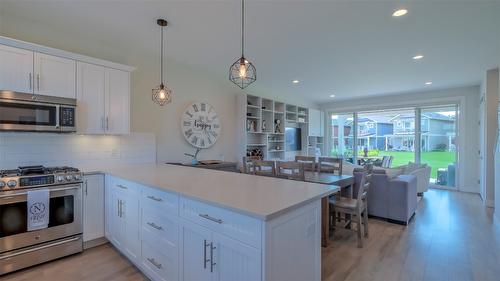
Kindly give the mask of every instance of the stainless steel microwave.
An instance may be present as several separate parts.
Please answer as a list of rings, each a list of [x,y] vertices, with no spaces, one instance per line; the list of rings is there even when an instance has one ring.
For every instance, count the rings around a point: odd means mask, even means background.
[[[18,131],[41,132],[46,132],[67,133],[76,132],[76,99],[37,95],[8,91],[0,91],[0,131]]]

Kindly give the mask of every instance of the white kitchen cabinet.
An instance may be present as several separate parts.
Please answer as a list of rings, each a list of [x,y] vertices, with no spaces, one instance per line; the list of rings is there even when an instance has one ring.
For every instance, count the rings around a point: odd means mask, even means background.
[[[26,50],[3,45],[0,45],[0,90],[17,91],[15,92],[32,93],[33,91],[33,52]]]
[[[139,234],[140,212],[139,206],[140,198],[140,192],[134,184],[126,181],[114,178],[110,178],[105,189],[109,189],[108,196],[106,203],[111,207],[107,215],[108,219],[109,229],[106,233],[107,238],[131,260],[136,263],[140,261],[140,238]]]
[[[104,104],[105,98],[105,75],[106,71],[105,67],[87,63],[78,62],[77,67],[78,78],[77,81],[77,98],[78,104],[77,129],[79,133],[94,134],[103,134],[105,129],[105,108]]]
[[[261,251],[238,241],[217,233],[199,225],[183,220],[181,230],[181,239],[182,243],[181,252],[182,259],[181,261],[182,281],[210,280],[215,281],[231,281],[235,280],[244,281],[250,281],[261,280]]]
[[[42,95],[70,98],[76,99],[76,62],[75,60],[49,55],[35,52],[34,57],[34,93]]]
[[[77,129],[79,133],[90,134],[128,134],[130,130],[129,128],[130,118],[130,77],[129,72],[113,69],[91,64],[78,62],[77,72],[78,76],[77,83],[77,96],[78,104]]]
[[[84,206],[83,229],[83,240],[85,242],[104,237],[104,200],[105,196],[104,187],[104,175],[100,174],[88,175],[84,177],[84,191],[83,202]]]
[[[315,109],[309,109],[309,131],[308,136],[323,137],[324,135],[324,128],[325,124],[324,119],[324,114],[322,111]]]
[[[130,131],[130,76],[129,72],[108,68],[106,68],[106,76],[105,109],[106,121],[105,119],[106,127],[106,133],[111,134],[128,134]]]
[[[182,219],[180,236],[181,244],[181,249],[180,254],[181,258],[180,262],[181,280],[185,281],[214,280],[213,267],[214,265],[211,264],[210,255],[212,253],[211,244],[212,232],[206,228]]]
[[[261,251],[220,234],[214,232],[212,235],[212,240],[215,247],[214,250],[213,257],[215,280],[220,281],[231,281],[235,280],[244,281],[250,281],[261,280]]]

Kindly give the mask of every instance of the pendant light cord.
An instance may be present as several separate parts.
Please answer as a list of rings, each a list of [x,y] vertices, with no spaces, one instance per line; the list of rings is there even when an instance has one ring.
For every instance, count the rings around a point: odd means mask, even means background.
[[[164,27],[162,25],[161,27],[161,44],[160,42],[161,49],[160,47],[161,51],[161,56],[160,54],[161,60],[160,62],[161,66],[160,75],[161,75],[160,79],[161,81],[161,85],[163,85],[163,31]]]
[[[242,17],[241,16],[242,20],[241,35],[242,36],[241,41],[241,47],[242,57],[244,57],[244,34],[245,30],[244,28],[245,20],[244,15],[245,17],[245,5],[244,0],[242,0],[242,5],[241,9]]]

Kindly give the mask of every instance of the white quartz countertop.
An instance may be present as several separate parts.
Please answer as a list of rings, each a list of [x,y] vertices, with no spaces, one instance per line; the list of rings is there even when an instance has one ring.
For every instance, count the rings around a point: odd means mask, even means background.
[[[263,220],[267,220],[313,201],[337,192],[340,187],[312,183],[244,174],[238,173],[165,164],[143,164],[133,165],[82,169],[84,173],[100,172],[125,179],[139,184],[168,191],[231,210]]]

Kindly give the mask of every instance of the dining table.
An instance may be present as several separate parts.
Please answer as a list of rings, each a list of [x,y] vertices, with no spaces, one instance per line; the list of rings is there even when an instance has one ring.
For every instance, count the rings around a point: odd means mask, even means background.
[[[305,181],[315,183],[330,185],[335,185],[340,187],[341,191],[346,191],[348,197],[352,198],[353,192],[353,188],[355,180],[353,175],[340,175],[332,173],[319,172],[313,171],[304,171]],[[322,230],[321,243],[323,247],[327,247],[330,234],[329,217],[329,201],[327,196],[322,199],[322,214],[321,218]]]

